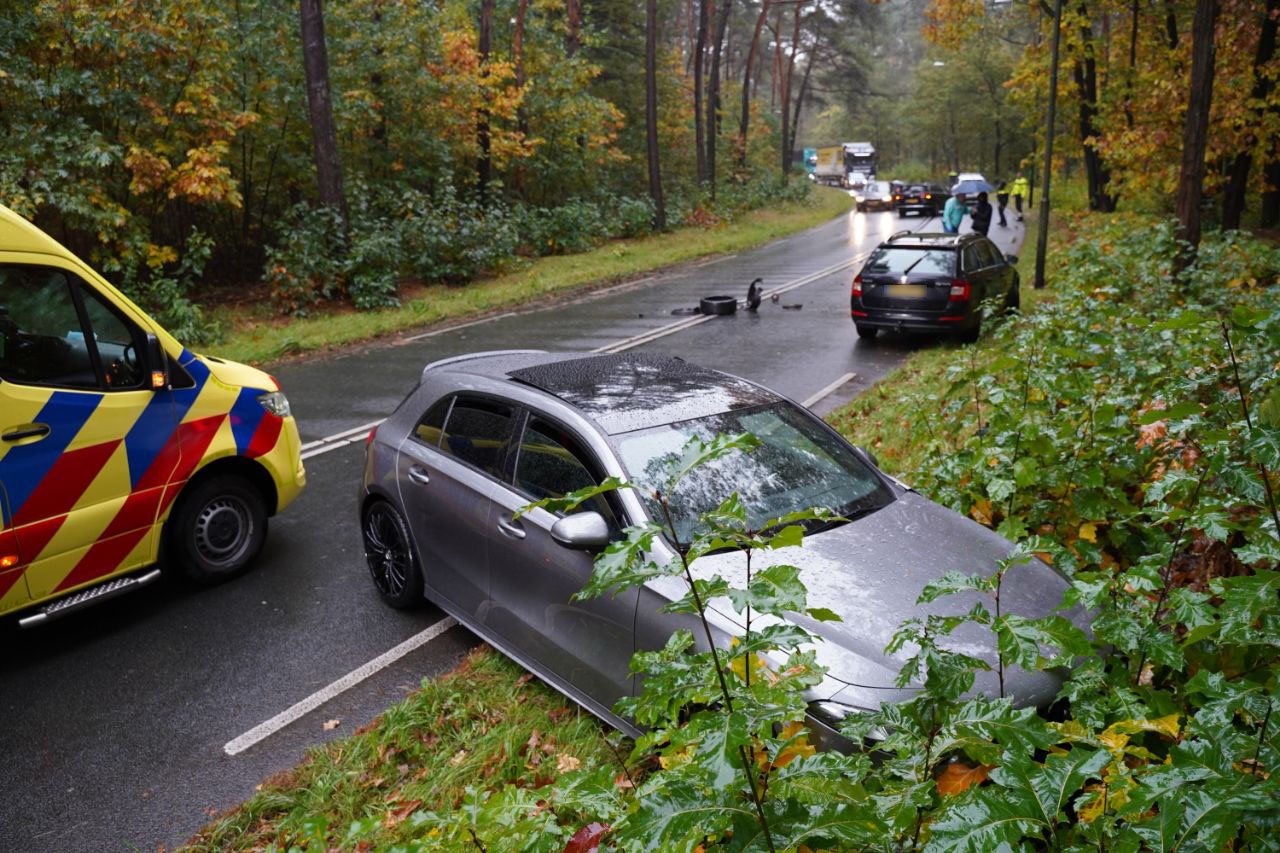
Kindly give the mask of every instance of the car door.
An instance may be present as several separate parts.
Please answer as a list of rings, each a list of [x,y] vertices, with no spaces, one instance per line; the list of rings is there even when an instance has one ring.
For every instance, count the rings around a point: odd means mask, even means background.
[[[575,601],[572,597],[589,581],[595,555],[563,546],[551,537],[551,527],[561,516],[538,508],[515,520],[514,513],[536,499],[559,496],[600,482],[604,468],[577,435],[546,417],[532,413],[526,419],[520,441],[515,445],[512,483],[497,497],[497,514],[491,526],[489,556],[492,604],[485,621],[515,655],[529,658],[607,709],[633,688],[628,666],[634,647],[633,635],[638,590],[633,588],[612,596]],[[582,505],[581,510],[594,510],[604,516],[615,536],[620,532],[621,505],[603,494]]]
[[[467,615],[483,618],[482,608],[489,597],[489,566],[485,553],[494,496],[502,487],[516,410],[508,404],[482,397],[459,395],[443,399],[430,407],[402,443],[397,461],[397,476],[403,505],[421,559],[427,594]]]
[[[154,561],[154,521],[177,454],[172,442],[176,425],[174,406],[169,390],[152,391],[145,359],[145,332],[71,270],[34,264],[0,263],[0,483],[8,497],[11,530],[21,547],[21,565],[31,601],[38,600]],[[0,610],[18,603],[0,598]]]

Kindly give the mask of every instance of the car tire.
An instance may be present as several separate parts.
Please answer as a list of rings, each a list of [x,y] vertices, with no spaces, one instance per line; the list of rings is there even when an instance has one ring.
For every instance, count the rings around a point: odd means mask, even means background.
[[[168,556],[188,579],[202,585],[213,585],[233,578],[246,571],[265,543],[268,523],[262,494],[243,477],[232,475],[216,475],[198,482],[183,494],[166,527]]]
[[[977,342],[981,334],[981,318],[977,317],[970,328],[964,330],[959,333],[960,340],[966,343],[971,344]]]
[[[737,301],[735,297],[724,295],[715,295],[701,298],[699,305],[701,313],[705,315],[727,315],[734,314],[737,309]]]
[[[879,328],[863,324],[855,324],[856,333],[860,339],[871,340],[878,336]]]
[[[1013,284],[1006,298],[1006,309],[1010,312],[1020,310],[1020,282],[1016,277]]]
[[[403,609],[420,605],[425,601],[423,578],[407,525],[400,513],[389,502],[378,500],[368,506],[362,514],[361,528],[366,561],[376,589],[384,601],[392,607]]]

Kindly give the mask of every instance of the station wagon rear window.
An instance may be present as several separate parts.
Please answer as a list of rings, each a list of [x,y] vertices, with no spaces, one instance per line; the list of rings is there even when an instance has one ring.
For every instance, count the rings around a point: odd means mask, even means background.
[[[921,274],[952,275],[955,261],[955,253],[952,249],[914,248],[893,246],[879,248],[873,253],[863,270],[866,274]]]

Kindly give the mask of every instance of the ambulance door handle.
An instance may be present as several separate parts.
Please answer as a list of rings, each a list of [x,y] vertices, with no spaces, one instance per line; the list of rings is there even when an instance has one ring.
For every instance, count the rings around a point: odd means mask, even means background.
[[[27,439],[42,439],[50,433],[50,428],[47,424],[33,423],[12,428],[11,430],[0,435],[0,439],[6,442],[15,442]]]

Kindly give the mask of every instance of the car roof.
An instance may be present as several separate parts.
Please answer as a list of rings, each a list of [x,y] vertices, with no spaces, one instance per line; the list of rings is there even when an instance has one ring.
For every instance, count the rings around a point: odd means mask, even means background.
[[[479,353],[431,364],[423,372],[445,369],[524,385],[550,395],[579,410],[607,434],[616,434],[779,402],[784,398],[746,380],[673,357],[641,353],[550,353],[526,350]]]
[[[971,232],[963,234],[953,234],[938,232],[920,232],[900,231],[891,236],[881,244],[881,247],[922,248],[955,248],[981,239],[981,235]]]

